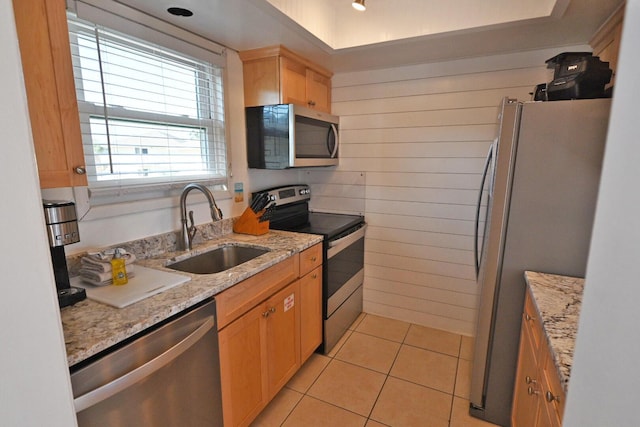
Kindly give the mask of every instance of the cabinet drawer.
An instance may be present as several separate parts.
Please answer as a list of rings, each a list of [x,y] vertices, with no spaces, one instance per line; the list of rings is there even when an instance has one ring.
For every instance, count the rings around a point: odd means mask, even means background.
[[[307,249],[300,253],[300,276],[303,276],[317,267],[322,264],[322,242]]]
[[[298,278],[300,259],[298,254],[289,258],[227,289],[215,297],[217,309],[218,330],[220,330],[237,318],[258,304],[263,301],[288,284]]]
[[[545,345],[543,349],[544,353],[544,358],[541,365],[541,369],[543,378],[543,396],[540,396],[547,406],[549,404],[549,413],[555,414],[558,419],[560,425],[563,415],[565,403],[565,396],[564,389],[559,379],[559,375],[552,357],[551,350]]]
[[[529,291],[527,291],[525,301],[522,323],[527,325],[534,345],[535,349],[539,349],[541,344],[542,332],[540,320],[538,316],[537,311]]]
[[[519,347],[518,363],[514,393],[514,399],[512,411],[512,427],[530,427],[535,425],[536,415],[540,400],[539,393],[539,375],[537,357],[537,352],[532,342],[526,323],[521,326],[521,335]]]

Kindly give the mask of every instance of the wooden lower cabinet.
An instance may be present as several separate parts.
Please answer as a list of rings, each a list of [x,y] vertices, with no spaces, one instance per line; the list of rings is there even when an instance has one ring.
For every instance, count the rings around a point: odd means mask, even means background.
[[[286,383],[300,367],[299,337],[300,324],[299,295],[299,281],[295,281],[227,326],[219,332],[220,360],[224,422],[224,426],[248,426],[269,401]]]
[[[268,385],[268,396],[273,397],[295,373],[300,368],[300,282],[296,281],[275,295],[266,302],[262,315],[266,328],[266,352],[268,371],[267,381]]]
[[[527,292],[521,330],[518,364],[514,392],[514,399],[512,411],[512,427],[561,427],[563,415],[565,396],[549,349],[544,338],[544,333],[530,293]]]
[[[514,392],[514,401],[512,415],[512,427],[529,427],[535,425],[539,405],[538,374],[536,355],[536,349],[532,341],[527,325],[523,322],[521,329],[521,335],[519,351],[519,359]]]
[[[301,364],[308,359],[322,342],[322,267],[320,266],[300,279],[301,311],[301,331],[300,336]]]
[[[321,245],[316,245],[228,289],[217,296],[218,307],[219,347],[224,423],[225,427],[248,426],[260,412],[288,381],[319,345],[322,339],[322,304],[321,300],[322,282]],[[300,273],[315,268],[299,278]],[[292,278],[292,267],[296,273]]]
[[[231,426],[248,425],[258,414],[266,404],[267,400],[266,363],[266,340],[262,337],[266,336],[266,326],[262,314],[265,306],[260,305],[238,319],[219,332],[220,364],[223,404],[224,426]]]

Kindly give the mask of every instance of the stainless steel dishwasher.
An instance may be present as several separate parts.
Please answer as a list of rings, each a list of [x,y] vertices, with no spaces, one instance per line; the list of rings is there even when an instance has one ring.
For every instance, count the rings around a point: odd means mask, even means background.
[[[218,427],[223,425],[222,416],[217,329],[215,325],[216,314],[215,301],[211,300],[163,324],[123,345],[119,348],[76,369],[72,368],[71,379],[79,427],[152,426]]]

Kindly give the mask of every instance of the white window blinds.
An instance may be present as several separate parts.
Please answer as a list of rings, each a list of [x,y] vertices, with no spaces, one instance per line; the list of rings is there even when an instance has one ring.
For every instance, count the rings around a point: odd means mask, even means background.
[[[223,69],[218,65],[164,48],[102,27],[84,22],[69,16],[69,28],[75,80],[81,123],[84,150],[91,193],[135,192],[139,190],[180,187],[186,182],[199,181],[209,184],[226,184],[227,170],[223,81]]]

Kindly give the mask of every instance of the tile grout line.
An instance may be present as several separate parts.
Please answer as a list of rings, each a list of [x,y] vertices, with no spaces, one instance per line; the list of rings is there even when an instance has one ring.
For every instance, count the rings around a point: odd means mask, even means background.
[[[309,398],[348,412],[358,416],[364,418],[364,426],[371,421],[386,426],[387,424],[371,418],[373,412],[381,397],[382,392],[390,377],[449,395],[450,399],[450,404],[447,423],[448,427],[452,427],[454,401],[456,397],[456,387],[458,384],[458,375],[460,371],[461,354],[463,345],[463,335],[457,334],[459,338],[454,375],[453,388],[451,394],[445,392],[436,388],[431,387],[392,375],[391,372],[399,357],[403,347],[420,349],[447,356],[453,357],[451,354],[409,344],[406,341],[410,331],[415,324],[408,322],[409,326],[406,330],[401,341],[390,339],[369,333],[357,330],[370,314],[365,313],[353,324],[344,332],[350,332],[349,336],[344,340],[338,348],[331,349],[332,355],[319,354],[329,359],[302,394],[293,388],[285,387],[290,390],[301,394],[300,400],[289,410],[279,426],[282,427],[292,415],[305,397]],[[367,415],[363,415],[352,410],[310,395],[309,392],[318,381],[322,375],[334,361],[336,361],[367,370],[375,373],[384,375],[384,380],[379,390]],[[399,346],[387,372],[383,372],[345,360],[338,358],[337,357],[355,332],[368,336],[398,344]]]
[[[458,380],[458,372],[460,364],[460,357],[462,349],[462,336],[460,336],[460,340],[458,348],[458,355],[456,363],[456,367],[454,380],[454,384],[449,415],[448,426],[451,427],[451,425],[453,417],[453,408],[455,397],[456,387]]]
[[[314,397],[308,394],[309,391],[318,380],[322,374],[327,368],[331,362],[331,361],[336,360],[335,357],[344,345],[348,339],[346,339],[338,349],[334,349],[326,355],[321,355],[330,359],[331,359],[320,371],[316,377],[311,384],[307,387],[299,401],[294,405],[280,424],[281,427],[285,424],[288,419],[305,396],[314,399],[341,409],[346,410],[355,414],[361,416],[361,415],[351,411],[347,409]],[[363,312],[364,316],[361,316],[360,320],[357,325],[353,329],[347,328],[346,332],[350,331],[353,333],[359,324],[366,318],[367,314]],[[333,355],[329,355],[329,354],[335,350],[335,352]],[[365,423],[370,419],[367,416]],[[298,392],[296,390],[289,388],[290,390]],[[284,387],[287,388],[286,384]]]
[[[408,327],[402,342],[400,344],[392,362],[389,368],[389,371],[385,374],[385,378],[375,399],[372,406],[366,421],[371,420],[371,416],[386,384],[390,376],[391,371],[395,363],[396,362],[405,339],[409,329]],[[378,423],[387,425],[376,420],[372,420]]]

